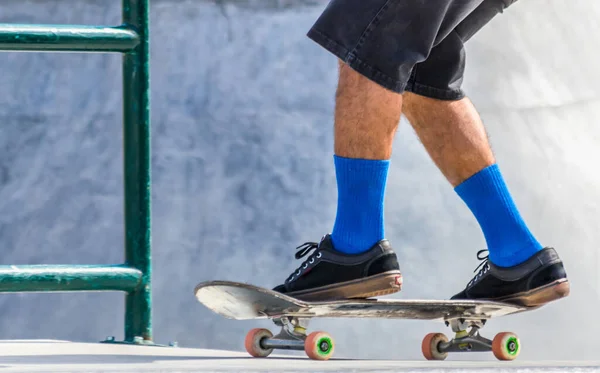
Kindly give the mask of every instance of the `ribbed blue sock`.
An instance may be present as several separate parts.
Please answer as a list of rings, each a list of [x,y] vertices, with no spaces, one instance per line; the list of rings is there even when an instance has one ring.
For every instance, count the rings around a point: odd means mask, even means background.
[[[488,247],[490,261],[497,266],[508,267],[517,265],[525,261],[537,252],[543,248],[532,234],[523,220],[508,190],[504,180],[497,165],[495,164],[480,171],[456,187],[455,190],[467,205],[475,216],[484,234]]]
[[[349,254],[357,254],[367,251],[376,243],[384,238],[384,197],[390,160],[371,160],[346,158],[334,156],[338,194],[337,216],[331,236],[335,249],[341,252]]]

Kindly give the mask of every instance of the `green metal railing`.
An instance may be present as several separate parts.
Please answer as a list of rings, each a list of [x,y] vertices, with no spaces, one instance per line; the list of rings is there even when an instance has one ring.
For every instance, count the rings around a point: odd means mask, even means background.
[[[126,298],[124,343],[152,343],[151,306],[151,225],[150,107],[149,27],[149,0],[122,0],[122,25],[113,27],[62,25],[36,25],[0,24],[0,50],[9,51],[119,52],[123,54],[124,195],[125,251],[125,263],[118,265],[10,265],[0,266],[0,292],[53,292],[76,291],[126,291]]]

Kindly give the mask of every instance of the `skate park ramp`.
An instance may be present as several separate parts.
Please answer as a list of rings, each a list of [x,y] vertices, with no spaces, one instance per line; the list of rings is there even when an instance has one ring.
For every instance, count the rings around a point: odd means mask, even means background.
[[[325,5],[324,1],[153,1],[152,5],[153,257],[154,338],[159,344],[176,340],[181,348],[243,351],[243,336],[253,327],[273,327],[268,321],[228,321],[202,307],[193,297],[193,287],[200,281],[222,279],[272,287],[287,277],[300,263],[294,260],[294,248],[306,241],[316,241],[331,229],[335,217],[336,191],[332,149],[333,103],[337,78],[336,59],[304,36]],[[556,2],[520,0],[468,42],[465,87],[483,117],[499,164],[522,214],[541,243],[556,247],[564,260],[572,285],[571,297],[533,312],[492,320],[482,333],[489,337],[504,330],[518,333],[523,346],[519,361],[540,364],[561,360],[560,367],[600,358],[595,340],[600,331],[597,315],[600,306],[599,249],[600,186],[597,115],[600,102],[600,25],[600,3],[587,0]],[[121,75],[119,55],[1,53],[0,58],[0,236],[3,264],[119,263],[123,258]],[[398,254],[404,277],[404,290],[391,298],[445,299],[465,287],[478,263],[475,254],[486,245],[475,219],[436,169],[404,118],[396,139],[386,198],[386,233]],[[122,339],[124,300],[121,293],[1,294],[0,340],[63,340],[93,343],[110,336]],[[337,341],[337,358],[421,361],[420,343],[426,332],[451,332],[441,323],[379,320],[316,320],[311,328],[330,332]],[[3,0],[0,4],[0,23],[48,23],[119,24],[121,7],[115,1]],[[491,354],[452,355],[452,361],[493,361]],[[0,356],[1,367],[23,361]],[[437,367],[452,367],[451,361]]]

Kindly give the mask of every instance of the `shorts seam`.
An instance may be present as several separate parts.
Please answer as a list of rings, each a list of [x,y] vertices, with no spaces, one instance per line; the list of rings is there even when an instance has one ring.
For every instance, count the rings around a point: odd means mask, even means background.
[[[355,54],[360,51],[361,48],[364,44],[366,38],[374,31],[376,27],[379,23],[383,14],[389,7],[391,0],[386,0],[385,4],[379,9],[377,13],[365,28],[356,44],[353,48],[349,53],[351,54]]]
[[[404,90],[406,86],[406,82],[403,83],[401,80],[397,80],[360,59],[354,54],[349,52],[346,48],[339,44],[319,30],[313,28],[309,31],[307,36],[317,42],[324,48],[346,63],[346,64],[360,73],[389,89],[393,91],[400,92]]]
[[[419,66],[420,65],[416,64],[411,71],[411,72],[408,79],[407,84],[405,89],[413,91],[412,90],[414,87],[416,80],[417,75],[417,71]]]
[[[370,71],[370,77],[374,79],[379,79],[377,78],[385,79],[390,85],[394,87],[394,89],[400,90],[404,90],[406,83],[400,83],[402,82],[391,77],[387,74],[379,70],[355,56],[351,55],[352,59],[347,62],[352,67],[358,68],[362,68]]]
[[[346,61],[350,52],[347,48],[337,42],[336,41],[319,30],[315,28],[311,28],[306,36],[318,42],[323,47],[331,52],[339,58]]]

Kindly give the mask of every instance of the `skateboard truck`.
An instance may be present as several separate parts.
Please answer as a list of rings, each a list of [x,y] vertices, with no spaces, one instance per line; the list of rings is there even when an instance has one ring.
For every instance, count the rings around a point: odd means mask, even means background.
[[[443,353],[446,352],[464,352],[477,351],[486,352],[492,350],[492,341],[480,335],[478,326],[474,326],[468,331],[462,331],[456,332],[455,338],[448,342],[443,342],[438,345],[438,350]]]
[[[332,355],[334,351],[334,344],[333,339],[328,333],[320,332],[314,332],[307,335],[306,330],[310,319],[291,317],[282,317],[273,319],[274,323],[281,327],[281,331],[275,336],[267,329],[253,329],[247,335],[245,341],[245,346],[248,353],[254,357],[265,357],[271,354],[274,349],[289,350],[304,350],[308,357],[314,360],[328,360]]]
[[[442,333],[431,333],[425,336],[422,343],[422,352],[425,358],[429,360],[445,360],[449,352],[487,352],[492,351],[495,357],[500,360],[514,360],[518,355],[520,351],[520,345],[518,337],[514,333],[505,332],[497,334],[492,341],[480,335],[479,331],[484,327],[486,320],[467,320],[463,318],[446,320],[445,321],[446,326],[450,326],[455,334],[454,338],[450,340]]]
[[[281,326],[281,330],[279,334],[271,338],[263,340],[261,344],[264,348],[271,349],[300,350],[304,350],[304,346],[306,337],[306,330],[309,320],[307,319],[303,319],[284,317],[279,319],[275,319],[274,322],[276,325]]]

